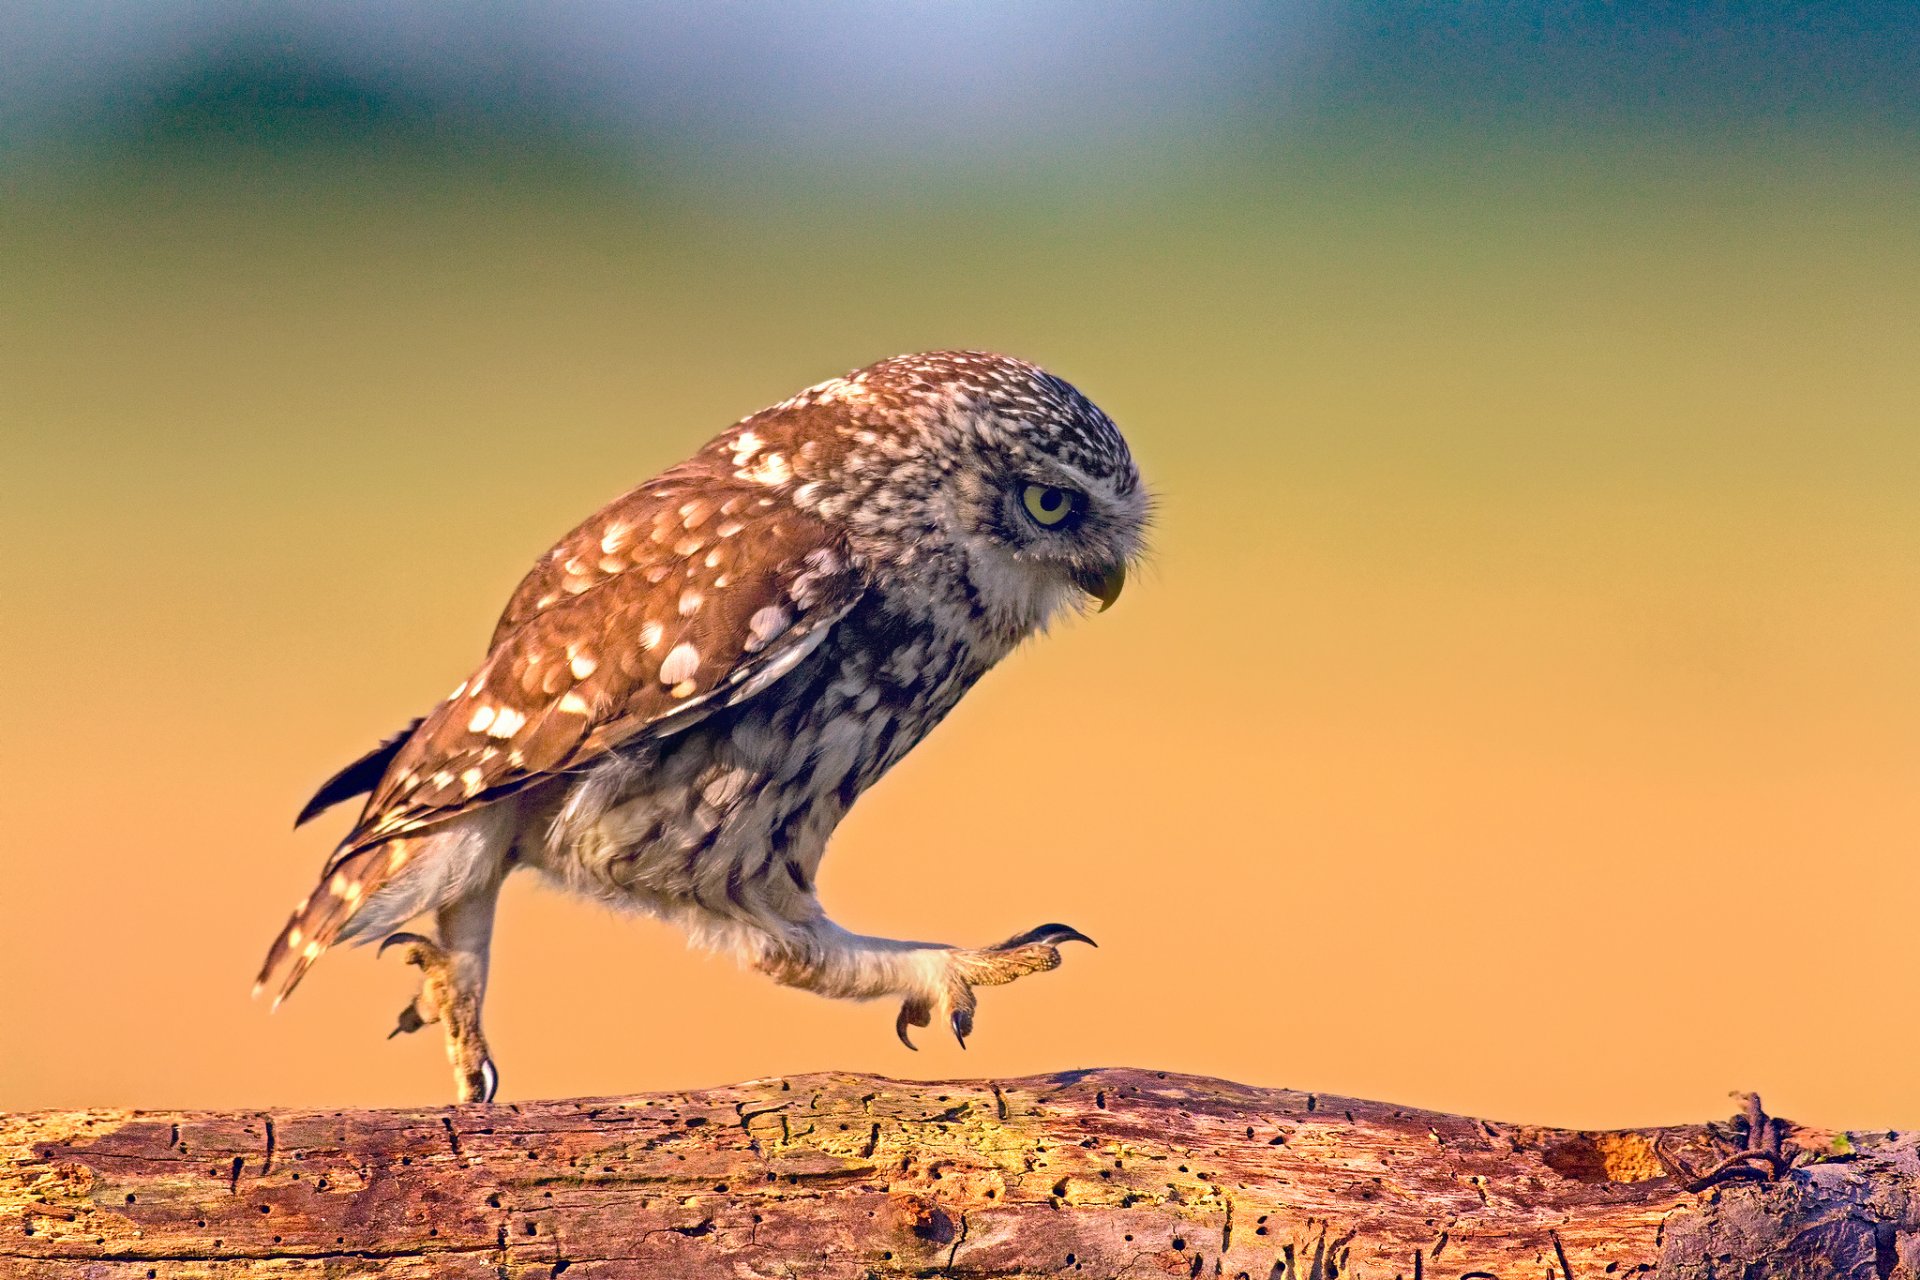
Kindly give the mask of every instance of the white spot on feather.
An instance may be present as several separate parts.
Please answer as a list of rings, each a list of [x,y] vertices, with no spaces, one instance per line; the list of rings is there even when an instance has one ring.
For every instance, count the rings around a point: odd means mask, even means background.
[[[749,619],[749,634],[745,647],[748,653],[756,652],[789,627],[792,616],[780,606],[770,605],[757,610]]]
[[[690,680],[697,670],[700,662],[700,651],[691,643],[682,642],[674,647],[663,661],[659,673],[661,683],[671,686],[677,686]]]
[[[743,467],[763,446],[764,442],[754,431],[746,430],[732,441],[733,465],[737,468]]]
[[[735,472],[738,478],[754,483],[771,486],[785,485],[792,477],[791,467],[781,453],[771,451],[750,465]]]

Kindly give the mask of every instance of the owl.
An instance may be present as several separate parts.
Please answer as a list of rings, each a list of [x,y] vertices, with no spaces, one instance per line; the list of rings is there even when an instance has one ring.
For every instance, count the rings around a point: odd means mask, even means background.
[[[364,794],[360,816],[271,946],[254,992],[275,984],[275,1007],[330,945],[381,938],[422,971],[420,992],[401,1012],[393,1034],[441,1025],[460,1101],[492,1100],[499,1080],[480,1024],[496,902],[504,878],[524,868],[581,895],[655,915],[784,984],[843,999],[897,998],[899,1038],[939,1017],[963,1045],[974,1027],[976,990],[1058,966],[1060,943],[1092,940],[1062,924],[1041,925],[993,946],[971,947],[860,936],[826,917],[814,887],[829,836],[861,794],[922,739],[990,667],[1063,614],[1112,605],[1142,549],[1150,502],[1127,445],[1110,419],[1067,382],[1016,358],[964,350],[900,356],[821,383],[737,423],[684,461],[612,501],[554,545],[512,593],[479,666],[425,715],[323,784],[297,821]],[[430,913],[435,936],[395,930]]]

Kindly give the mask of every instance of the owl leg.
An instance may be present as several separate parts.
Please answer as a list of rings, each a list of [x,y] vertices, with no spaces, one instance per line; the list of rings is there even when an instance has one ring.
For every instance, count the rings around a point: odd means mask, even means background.
[[[453,1069],[457,1102],[491,1102],[498,1087],[498,1077],[480,1024],[498,883],[494,882],[437,909],[438,942],[406,931],[389,936],[379,947],[382,954],[390,947],[401,946],[403,960],[422,969],[421,991],[400,1013],[391,1037],[437,1023],[443,1027],[448,1057]]]
[[[802,937],[770,942],[756,966],[781,983],[833,997],[859,999],[898,995],[902,1000],[895,1031],[909,1049],[915,1048],[907,1029],[929,1026],[938,1013],[963,1047],[973,1030],[977,999],[974,987],[1004,985],[1028,974],[1050,970],[1062,963],[1058,945],[1072,940],[1094,945],[1091,939],[1064,924],[1046,924],[987,948],[966,948],[874,938],[849,933],[819,917]]]

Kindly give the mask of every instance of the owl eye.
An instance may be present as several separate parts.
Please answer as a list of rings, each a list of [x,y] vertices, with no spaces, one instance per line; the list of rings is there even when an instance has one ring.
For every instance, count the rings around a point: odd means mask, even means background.
[[[1058,528],[1074,514],[1078,506],[1079,495],[1074,490],[1029,483],[1023,489],[1022,502],[1027,514],[1039,525],[1046,528]]]

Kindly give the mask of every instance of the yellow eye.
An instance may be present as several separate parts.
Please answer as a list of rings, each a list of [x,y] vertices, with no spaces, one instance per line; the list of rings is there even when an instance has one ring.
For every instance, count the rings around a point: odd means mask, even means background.
[[[1030,484],[1023,489],[1022,500],[1026,511],[1036,523],[1044,527],[1058,527],[1075,511],[1074,491],[1056,487]]]

